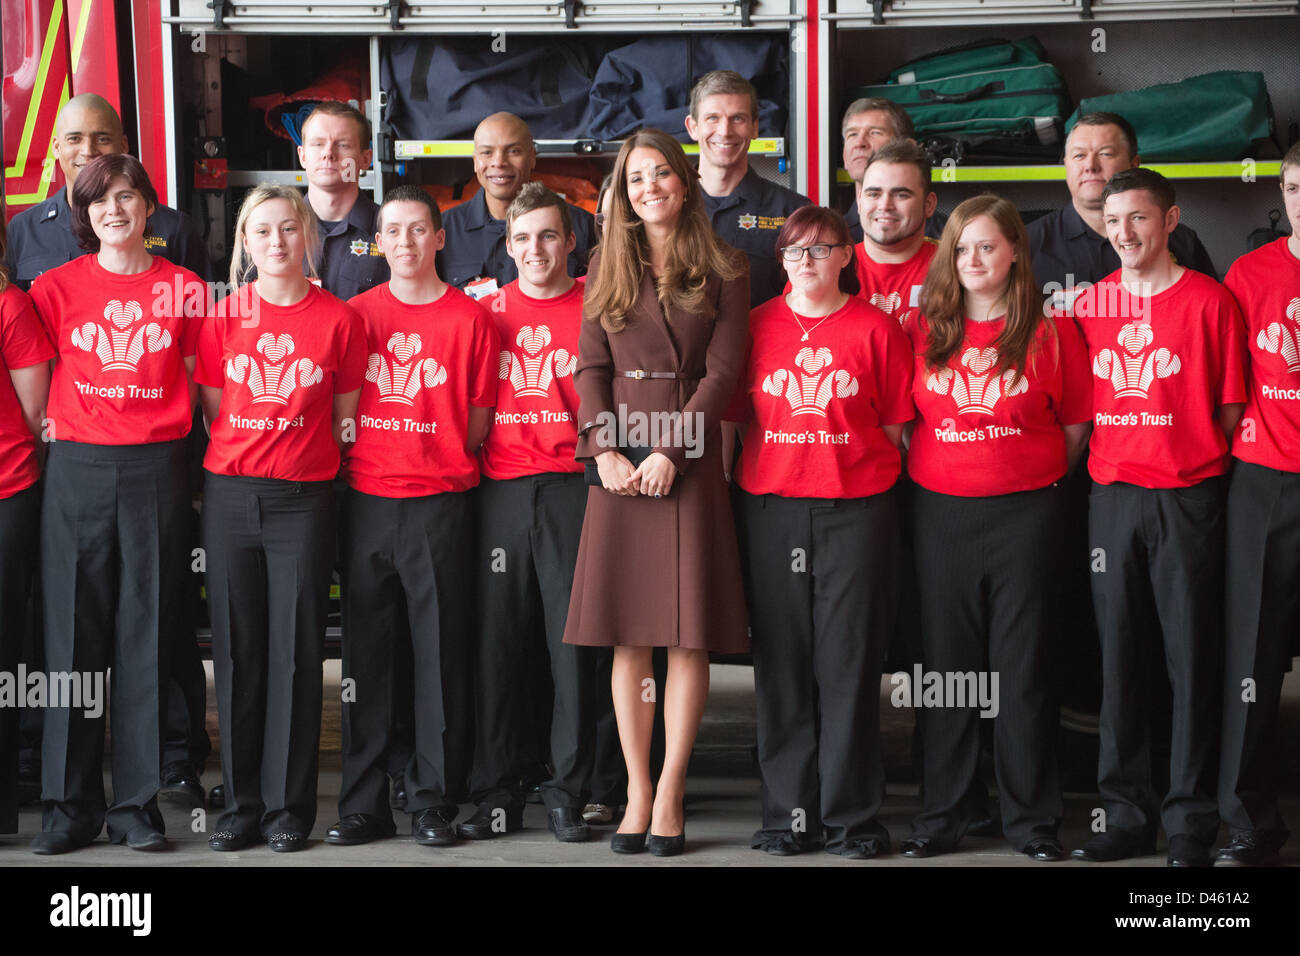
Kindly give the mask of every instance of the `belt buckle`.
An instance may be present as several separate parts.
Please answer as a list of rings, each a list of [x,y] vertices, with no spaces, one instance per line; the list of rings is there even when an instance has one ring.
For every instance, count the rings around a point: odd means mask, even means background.
[[[646,378],[647,374],[644,369],[636,369],[633,377],[638,380]]]

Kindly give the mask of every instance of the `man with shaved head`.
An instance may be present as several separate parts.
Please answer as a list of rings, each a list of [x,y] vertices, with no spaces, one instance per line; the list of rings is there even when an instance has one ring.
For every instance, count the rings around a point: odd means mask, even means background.
[[[533,173],[537,154],[528,124],[511,113],[499,112],[486,117],[475,129],[473,163],[481,190],[466,202],[445,212],[446,244],[438,256],[438,272],[446,281],[478,299],[490,294],[518,278],[516,265],[506,249],[506,210]],[[577,243],[568,258],[568,273],[575,277],[585,273],[588,254],[596,242],[594,218],[587,212],[570,204],[568,209]]]
[[[81,168],[99,155],[126,153],[129,145],[119,117],[109,101],[96,94],[84,93],[71,98],[57,116],[51,150],[64,176],[66,186],[49,199],[18,214],[9,225],[6,264],[11,280],[26,291],[37,275],[85,254],[73,234],[67,190],[75,181]],[[182,266],[209,280],[212,276],[206,248],[190,218],[160,203],[146,222],[145,242],[150,252]]]

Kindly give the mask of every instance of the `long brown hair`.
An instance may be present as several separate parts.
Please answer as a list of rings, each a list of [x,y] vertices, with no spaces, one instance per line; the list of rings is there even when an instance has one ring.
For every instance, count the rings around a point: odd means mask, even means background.
[[[991,193],[986,193],[961,202],[948,219],[920,295],[919,304],[928,326],[925,362],[930,371],[945,366],[961,347],[966,338],[964,290],[959,281],[956,266],[956,247],[961,234],[974,219],[987,215],[994,221],[1016,254],[1008,280],[1006,322],[994,345],[998,356],[997,373],[1013,370],[1017,382],[1035,359],[1031,352],[1041,323],[1046,322],[1054,340],[1055,327],[1050,318],[1044,315],[1043,299],[1036,288],[1026,230],[1016,207],[1006,199]]]
[[[658,300],[666,315],[670,304],[683,311],[698,312],[705,306],[705,284],[713,272],[725,279],[736,278],[742,271],[731,250],[717,239],[705,213],[701,187],[678,141],[658,129],[643,129],[628,136],[618,154],[612,175],[611,210],[600,245],[601,253],[594,277],[589,277],[584,305],[584,317],[599,320],[608,333],[622,331],[638,298],[645,270],[650,268],[650,248],[641,220],[632,208],[627,189],[627,162],[631,151],[641,146],[659,151],[685,187],[685,199],[678,223],[668,241],[666,272],[656,283]]]

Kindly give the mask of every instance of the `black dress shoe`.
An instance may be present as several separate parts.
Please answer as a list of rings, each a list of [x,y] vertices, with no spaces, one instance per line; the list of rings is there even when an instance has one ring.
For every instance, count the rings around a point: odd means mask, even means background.
[[[1060,842],[1055,837],[1035,837],[1025,846],[1022,852],[1034,860],[1044,862],[1056,862],[1066,859],[1066,854]]]
[[[215,809],[224,809],[226,805],[224,785],[219,784],[211,788],[208,794],[208,803],[210,808]]]
[[[816,848],[811,842],[798,840],[793,833],[788,832],[775,835],[769,835],[760,831],[755,834],[750,848],[762,850],[772,856],[785,857],[798,855]]]
[[[1218,850],[1215,856],[1215,865],[1226,866],[1273,866],[1278,864],[1280,860],[1279,848],[1284,840],[1263,836],[1254,832],[1242,832],[1233,836],[1228,844]]]
[[[191,809],[204,807],[204,791],[197,773],[192,765],[186,762],[174,762],[163,768],[158,796],[159,800],[184,806]]]
[[[165,836],[148,824],[140,824],[128,830],[121,843],[131,849],[140,851],[153,852],[166,850],[170,847]]]
[[[456,844],[457,832],[450,819],[438,810],[431,808],[417,812],[412,818],[412,833],[417,844],[427,846],[448,846]]]
[[[67,853],[89,845],[94,839],[63,831],[43,831],[35,836],[31,844],[31,849],[34,854],[41,855],[57,855]]]
[[[1170,837],[1168,845],[1167,865],[1171,867],[1187,868],[1192,867],[1210,867],[1212,863],[1208,846],[1188,834],[1181,834]]]
[[[491,839],[504,833],[513,833],[522,829],[523,807],[493,807],[485,804],[478,807],[472,817],[456,825],[456,832],[462,839],[479,840]]]
[[[1137,832],[1121,830],[1110,830],[1093,836],[1083,847],[1072,850],[1071,856],[1075,859],[1091,862],[1110,862],[1155,853],[1154,840]]]
[[[847,843],[838,849],[827,851],[846,859],[860,860],[871,859],[889,853],[889,844],[887,840],[883,841],[875,838],[870,838]]]
[[[646,849],[648,830],[637,833],[622,833],[616,832],[610,836],[610,848],[614,853],[627,855],[643,853]]]
[[[900,852],[904,857],[916,859],[927,858],[951,852],[951,848],[944,846],[932,837],[926,836],[912,836],[903,841],[900,845]]]
[[[296,852],[305,849],[307,839],[304,835],[292,832],[275,832],[267,835],[266,843],[270,850],[281,853]]]
[[[239,851],[262,842],[261,835],[255,831],[242,832],[231,829],[221,829],[214,832],[207,841],[211,850],[227,852]]]
[[[561,807],[549,810],[547,816],[547,826],[560,842],[574,843],[590,841],[591,833],[590,827],[585,821],[580,810],[572,807]]]
[[[326,843],[345,846],[365,844],[372,841],[391,837],[395,835],[395,828],[392,823],[372,815],[359,813],[346,816],[329,828],[324,839]]]

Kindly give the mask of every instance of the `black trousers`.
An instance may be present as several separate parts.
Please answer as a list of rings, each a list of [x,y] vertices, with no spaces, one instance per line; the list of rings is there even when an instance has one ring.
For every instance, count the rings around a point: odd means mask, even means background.
[[[1212,478],[1186,489],[1149,489],[1124,483],[1094,484],[1089,517],[1093,599],[1102,649],[1103,684],[1098,781],[1108,827],[1154,835],[1158,814],[1168,836],[1187,835],[1208,845],[1217,832],[1215,777],[1219,720],[1226,479]],[[1173,692],[1169,789],[1161,804],[1153,783],[1152,754],[1153,720],[1149,662],[1162,656]]]
[[[226,808],[215,828],[245,835],[291,833],[307,837],[315,821],[322,692],[322,659],[334,534],[333,493],[329,482],[305,482],[207,474],[202,526],[207,558],[207,583]]]
[[[35,565],[36,549],[34,545],[39,530],[40,492],[34,485],[0,501],[0,673],[16,675],[26,625],[27,607]],[[19,748],[19,718],[22,711],[17,706],[0,706],[0,833],[17,833],[18,813],[17,789]],[[14,687],[17,692],[24,692],[26,688]]]
[[[1057,604],[1063,496],[1056,484],[1039,490],[984,498],[949,496],[918,488],[914,500],[914,539],[917,557],[925,670],[943,675],[970,674],[984,676],[989,691],[997,674],[994,756],[1004,836],[1019,850],[1037,836],[1055,836],[1064,811],[1055,748],[1057,709],[1051,690],[1051,624]],[[954,699],[926,709],[924,724],[924,808],[913,824],[915,833],[952,847],[971,824],[969,795],[979,771],[981,720],[979,704],[968,699],[962,707]]]
[[[595,750],[594,698],[597,658],[592,649],[562,642],[587,495],[583,474],[549,473],[502,481],[483,479],[474,495],[478,622],[476,741],[471,787],[473,800],[482,806],[523,807],[522,776],[528,769],[530,750],[526,745],[533,715],[528,711],[529,690],[546,683],[547,673],[536,669],[536,659],[544,660],[554,690],[549,718],[549,748],[553,772],[541,785],[546,808],[573,807],[581,812],[590,792]]]
[[[1237,461],[1228,491],[1225,606],[1226,638],[1218,803],[1220,815],[1233,834],[1252,833],[1269,844],[1280,846],[1289,834],[1278,810],[1278,771],[1283,758],[1278,737],[1278,717],[1282,682],[1290,664],[1290,646],[1300,622],[1300,475]],[[1246,679],[1253,681],[1253,694],[1247,692]]]
[[[823,839],[827,850],[837,853],[866,840],[890,841],[887,829],[876,819],[885,793],[879,724],[879,685],[886,646],[894,619],[899,555],[896,505],[892,491],[861,499],[786,498],[737,492],[742,561],[749,600],[757,712],[758,755],[763,791],[763,827],[752,837],[755,848],[782,836],[809,846]]]
[[[345,495],[342,516],[343,674],[355,682],[355,699],[343,702],[343,778],[339,804],[340,816],[363,812],[390,821],[387,775],[398,675],[409,668],[414,689],[414,750],[405,767],[408,813],[435,808],[453,816],[463,797],[472,753],[472,637],[467,615],[472,596],[467,557],[472,546],[470,505],[466,493],[447,493],[407,499],[372,496],[350,489]],[[401,634],[409,633],[413,664],[404,666],[394,658]]]
[[[162,749],[170,624],[188,565],[186,524],[190,507],[182,441],[130,446],[103,446],[61,441],[50,444],[41,521],[41,551],[45,625],[45,655],[47,672],[103,676],[111,667],[113,803],[106,808],[103,786],[104,715],[90,716],[84,706],[49,707],[44,724],[42,773],[45,829],[95,837],[107,819],[109,839],[118,843],[134,825],[147,824],[162,832],[163,821],[156,805]]]

